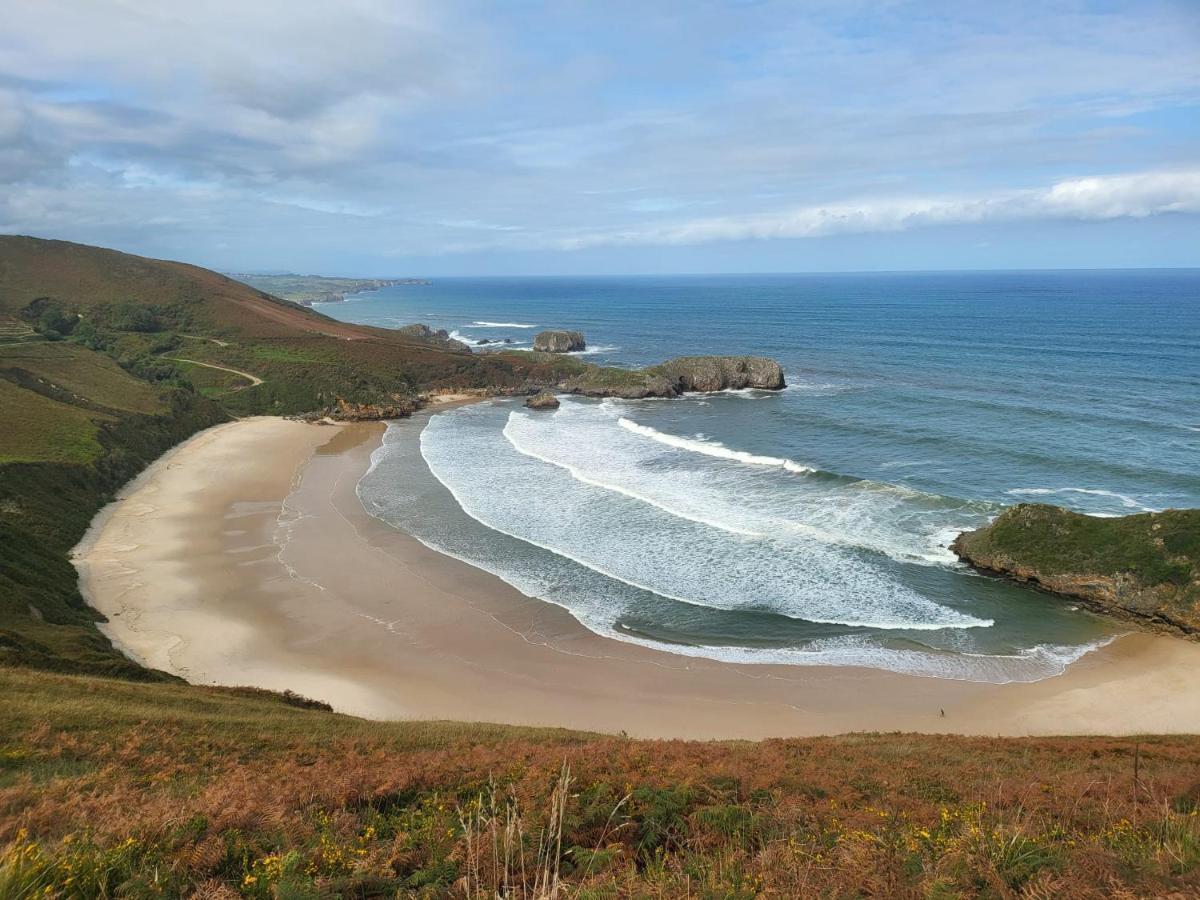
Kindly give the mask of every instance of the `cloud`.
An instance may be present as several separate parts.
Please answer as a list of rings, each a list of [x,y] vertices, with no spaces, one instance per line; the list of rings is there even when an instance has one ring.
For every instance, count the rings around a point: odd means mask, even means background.
[[[0,228],[97,242],[218,263],[237,247],[231,267],[298,268],[325,259],[538,251],[538,266],[567,249],[678,245],[856,233],[918,232],[922,225],[1061,219],[1128,220],[1169,210],[1189,188],[1178,179],[1199,166],[1195,113],[1200,101],[1200,9],[1189,2],[1117,0],[1094,6],[1069,0],[1023,0],[997,5],[851,0],[631,3],[493,4],[475,0],[219,0],[191,4],[146,0],[8,0],[0,36]]]
[[[996,192],[990,195],[910,198],[883,198],[816,206],[804,206],[772,213],[702,218],[680,222],[648,225],[640,228],[577,235],[559,241],[560,248],[570,250],[609,245],[695,244],[716,241],[788,239],[903,231],[921,227],[1019,221],[1032,219],[1105,220],[1121,218],[1140,218],[1167,213],[1200,213],[1200,171],[1154,172],[1062,180],[1046,188]]]

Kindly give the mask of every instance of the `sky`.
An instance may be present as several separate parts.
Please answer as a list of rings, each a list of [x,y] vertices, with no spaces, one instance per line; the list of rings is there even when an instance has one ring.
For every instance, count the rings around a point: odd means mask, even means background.
[[[390,276],[1200,266],[1200,0],[1126,2],[827,0],[464,2],[457,0],[5,0],[0,36],[0,231],[81,241],[220,269]]]

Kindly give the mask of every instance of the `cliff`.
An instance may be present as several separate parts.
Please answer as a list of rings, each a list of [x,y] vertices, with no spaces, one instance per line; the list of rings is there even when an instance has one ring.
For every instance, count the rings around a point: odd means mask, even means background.
[[[986,527],[959,535],[950,547],[959,557],[981,571],[998,574],[1081,602],[1090,609],[1157,630],[1166,629],[1200,637],[1200,510],[1172,510],[1113,518],[1092,517],[1044,504],[1023,504],[1007,509]]]
[[[674,397],[690,391],[708,392],[732,389],[756,388],[770,390],[779,390],[786,386],[782,369],[776,361],[761,357],[701,357],[677,358],[643,370],[629,370],[613,368],[588,367],[561,380],[557,386],[560,390],[585,396],[639,399],[650,397]]]
[[[578,331],[552,330],[541,332],[534,337],[533,350],[544,352],[563,353],[580,351],[586,349],[586,341],[583,334]]]

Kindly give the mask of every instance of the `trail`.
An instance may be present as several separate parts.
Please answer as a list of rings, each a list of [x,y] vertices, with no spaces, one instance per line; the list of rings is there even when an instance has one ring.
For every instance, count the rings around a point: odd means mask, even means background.
[[[198,361],[190,359],[174,357],[162,357],[165,359],[193,364],[200,366],[223,371],[238,375],[247,379],[252,383],[246,387],[252,387],[257,386],[263,383],[263,379],[250,373],[228,367]]]

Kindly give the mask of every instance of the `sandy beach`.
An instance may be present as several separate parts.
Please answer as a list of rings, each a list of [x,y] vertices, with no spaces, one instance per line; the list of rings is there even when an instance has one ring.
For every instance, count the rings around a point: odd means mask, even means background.
[[[244,685],[291,690],[330,702],[340,711],[381,719],[420,718],[550,725],[642,736],[693,738],[756,738],[862,731],[914,731],[1000,735],[1200,731],[1200,693],[1190,687],[1200,666],[1200,644],[1156,635],[1130,634],[1087,656],[1061,676],[1032,684],[990,685],[900,675],[867,669],[741,665],[677,656],[596,636],[560,608],[526,596],[489,574],[434,551],[365,513],[354,491],[384,430],[380,424],[316,425],[265,417],[230,422],[197,435],[162,457],[100,514],[74,555],[84,595],[110,621],[102,628],[131,658],[201,684]],[[398,426],[421,429],[424,414]]]

